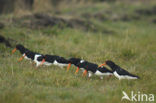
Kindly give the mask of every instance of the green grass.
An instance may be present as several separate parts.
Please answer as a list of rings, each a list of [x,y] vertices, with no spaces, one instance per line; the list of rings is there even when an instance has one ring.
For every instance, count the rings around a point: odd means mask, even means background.
[[[99,24],[103,27],[115,31],[113,34],[85,32],[81,30],[77,29],[72,29],[68,28],[60,29],[58,27],[50,28],[50,27],[38,30],[39,29],[31,29],[22,27],[14,26],[11,24],[0,31],[4,36],[14,39],[19,43],[23,44],[28,48],[34,51],[39,52],[45,54],[54,54],[68,58],[71,57],[79,57],[91,62],[95,63],[100,64],[109,59],[115,61],[116,63],[130,72],[136,74],[142,78],[139,80],[124,80],[120,81],[114,77],[108,80],[105,76],[104,80],[100,80],[98,77],[94,76],[90,79],[82,77],[82,73],[80,71],[78,75],[74,75],[74,71],[76,70],[74,66],[66,73],[66,68],[62,69],[56,66],[45,67],[41,67],[36,69],[34,65],[28,61],[24,60],[20,63],[16,60],[21,56],[19,52],[17,52],[13,55],[11,55],[11,49],[5,47],[4,45],[0,44],[0,88],[0,103],[50,103],[54,102],[63,103],[121,103],[122,91],[129,93],[131,91],[145,93],[149,93],[156,94],[156,67],[156,51],[156,39],[156,31],[155,29],[156,25],[151,23],[147,21],[142,20],[126,22],[119,21],[115,22],[110,21],[102,22],[98,20],[94,20],[95,23]],[[93,9],[90,6],[85,12],[97,11],[94,8],[101,8],[98,3]],[[126,99],[123,103],[130,103]],[[80,12],[79,7],[76,11]],[[119,11],[122,9],[118,7]],[[134,9],[131,6],[130,9]]]

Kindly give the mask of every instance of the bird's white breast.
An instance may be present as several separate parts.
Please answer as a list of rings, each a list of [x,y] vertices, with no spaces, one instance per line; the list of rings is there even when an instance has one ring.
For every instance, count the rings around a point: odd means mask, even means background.
[[[36,63],[36,66],[39,66],[41,62],[42,61],[39,61],[36,59],[42,55],[36,54],[34,58],[34,62]]]
[[[124,79],[137,79],[137,77],[133,77],[128,75],[119,75],[116,71],[112,73],[115,75],[118,79],[119,77],[119,80]]]
[[[112,75],[112,73],[103,73],[98,70],[95,72],[95,75],[101,76],[108,75]]]
[[[68,66],[68,64],[64,64],[60,63],[55,60],[53,64],[61,67]]]
[[[46,62],[43,63],[43,64],[48,66],[52,65],[52,63]]]
[[[32,60],[26,56],[24,52],[23,57],[24,55],[24,59],[28,60]]]

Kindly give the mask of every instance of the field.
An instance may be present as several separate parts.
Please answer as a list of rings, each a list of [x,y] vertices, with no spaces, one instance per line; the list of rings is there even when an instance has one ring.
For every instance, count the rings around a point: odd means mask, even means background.
[[[21,26],[21,24],[12,22],[11,18],[19,18],[12,14],[0,15],[0,21],[6,24],[4,29],[0,29],[0,33],[7,38],[10,38],[17,41],[12,43],[14,47],[17,42],[32,50],[44,54],[55,54],[66,58],[75,57],[83,58],[85,60],[96,63],[100,65],[106,60],[112,60],[116,63],[130,72],[139,76],[142,79],[136,80],[119,80],[113,76],[110,80],[106,77],[101,81],[99,77],[95,76],[89,79],[86,77],[82,77],[82,72],[80,72],[76,75],[74,74],[76,67],[72,66],[68,72],[66,72],[66,68],[62,69],[56,66],[44,67],[44,66],[37,68],[30,61],[24,60],[18,63],[18,58],[22,57],[18,51],[12,55],[11,54],[12,49],[6,47],[1,43],[0,45],[0,103],[105,103],[120,103],[123,95],[121,91],[125,91],[128,95],[132,90],[136,93],[156,94],[156,27],[156,23],[152,22],[156,16],[156,15],[144,15],[133,13],[138,9],[151,9],[156,3],[147,4],[145,3],[133,3],[131,6],[127,3],[113,3],[100,3],[84,5],[80,5],[72,9],[67,8],[60,10],[61,17],[67,18],[72,17],[82,18],[84,20],[88,19],[82,16],[82,14],[94,14],[105,11],[110,10],[112,14],[106,13],[105,17],[110,19],[105,20],[94,17],[90,18],[90,20],[98,29],[98,31],[86,30],[81,29],[81,27],[77,28],[64,27],[60,29],[57,25],[52,27],[50,26],[38,29],[25,26]],[[120,19],[122,15],[126,14],[131,19]],[[126,100],[123,100],[122,103],[130,103]],[[131,18],[134,16],[140,18],[138,19]]]

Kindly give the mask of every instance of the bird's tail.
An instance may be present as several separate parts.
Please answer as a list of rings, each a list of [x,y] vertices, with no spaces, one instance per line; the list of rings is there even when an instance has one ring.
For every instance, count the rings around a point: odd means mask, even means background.
[[[132,74],[129,74],[136,79],[140,79],[140,77]]]

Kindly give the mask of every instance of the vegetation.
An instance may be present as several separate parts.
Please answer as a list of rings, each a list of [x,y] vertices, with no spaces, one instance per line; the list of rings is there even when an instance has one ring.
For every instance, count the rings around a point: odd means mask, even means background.
[[[20,62],[16,61],[22,56],[17,52],[13,55],[11,55],[12,48],[6,48],[4,44],[0,44],[0,103],[53,103],[51,102],[65,103],[120,103],[122,96],[122,90],[129,94],[131,91],[152,94],[156,94],[156,74],[155,70],[156,65],[155,60],[156,62],[156,39],[156,25],[153,21],[156,16],[156,14],[148,15],[138,14],[137,10],[142,10],[146,9],[150,10],[156,5],[154,1],[152,3],[136,2],[132,2],[133,6],[126,2],[106,2],[75,6],[75,8],[70,8],[60,9],[59,14],[52,12],[48,15],[54,15],[65,18],[78,18],[85,21],[88,20],[96,27],[100,28],[99,31],[84,30],[83,28],[71,28],[65,25],[62,29],[57,25],[38,28],[34,28],[28,27],[14,20],[23,17],[23,13],[21,16],[12,14],[5,14],[0,16],[0,22],[5,24],[5,28],[0,29],[0,33],[7,38],[13,39],[12,45],[15,46],[15,44],[20,43],[31,50],[44,54],[54,54],[62,56],[66,58],[73,57],[79,57],[91,62],[97,63],[99,65],[106,60],[112,60],[125,69],[134,74],[138,75],[142,79],[136,80],[123,80],[119,81],[117,78],[113,77],[109,79],[106,77],[101,81],[99,77],[93,76],[92,78],[82,77],[82,73],[80,72],[76,75],[73,74],[76,69],[74,66],[66,73],[66,68],[62,69],[56,66],[44,67],[36,68],[33,64],[26,60]],[[101,32],[101,27],[102,28],[112,32]],[[130,103],[126,100],[123,100],[123,103]],[[95,14],[104,14],[96,17]],[[85,14],[89,15],[89,17],[83,16]],[[129,19],[122,19],[126,16]]]

